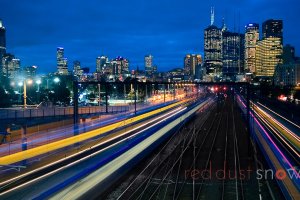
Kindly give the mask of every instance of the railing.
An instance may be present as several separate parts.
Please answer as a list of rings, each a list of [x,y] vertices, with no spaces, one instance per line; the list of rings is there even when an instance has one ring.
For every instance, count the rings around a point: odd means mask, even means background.
[[[45,117],[62,116],[66,116],[73,115],[74,111],[73,107],[52,107],[50,108],[42,108],[12,109],[0,109],[0,119],[11,119],[28,118]],[[106,111],[106,107],[104,106],[88,106],[86,107],[80,107],[79,110],[79,114],[88,114],[105,113]],[[108,106],[108,113],[112,113],[125,112],[129,111],[129,106],[127,105],[124,105],[120,106]]]

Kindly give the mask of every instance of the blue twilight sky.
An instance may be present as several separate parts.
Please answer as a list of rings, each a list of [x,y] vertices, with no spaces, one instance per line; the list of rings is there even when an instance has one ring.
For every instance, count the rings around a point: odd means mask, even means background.
[[[154,57],[154,63],[158,65],[158,70],[165,71],[175,67],[183,67],[183,56],[188,53],[200,53],[203,57],[203,47],[204,29],[210,24],[210,8],[213,4],[215,8],[215,24],[220,27],[223,16],[229,29],[244,32],[245,23],[255,22],[260,24],[267,19],[282,19],[284,24],[284,44],[291,44],[296,47],[296,54],[300,49],[300,9],[300,0],[294,0],[171,0],[87,0],[83,1],[75,0],[0,0],[0,19],[2,19],[7,31],[7,51],[14,54],[21,59],[22,66],[33,65],[39,66],[39,73],[43,73],[56,71],[56,47],[61,46],[65,48],[65,56],[69,61],[69,66],[71,70],[74,60],[80,60],[83,67],[90,67],[93,72],[95,68],[95,57],[102,55],[106,55],[112,58],[119,56],[127,57],[130,61],[131,68],[138,66],[144,69],[144,56],[151,53]]]

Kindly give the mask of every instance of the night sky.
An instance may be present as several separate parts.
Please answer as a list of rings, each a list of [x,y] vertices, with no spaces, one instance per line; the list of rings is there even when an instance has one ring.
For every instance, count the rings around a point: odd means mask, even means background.
[[[127,57],[130,61],[131,68],[138,66],[144,69],[144,56],[151,53],[154,57],[154,62],[160,71],[165,71],[177,67],[183,67],[183,57],[188,53],[200,53],[203,57],[203,39],[204,30],[210,23],[210,6],[215,6],[215,24],[221,27],[222,17],[230,30],[244,32],[245,23],[259,23],[261,28],[262,22],[270,18],[283,20],[284,30],[284,44],[290,44],[296,47],[296,55],[300,50],[300,32],[299,11],[300,4],[299,0],[198,0],[191,1],[183,0],[94,0],[77,1],[73,0],[51,0],[46,1],[34,0],[0,0],[0,18],[2,19],[7,32],[7,52],[12,53],[21,60],[21,66],[39,65],[39,73],[56,72],[56,47],[61,46],[65,48],[65,56],[69,61],[69,69],[73,68],[73,60],[80,60],[82,67],[90,67],[91,71],[95,71],[95,57],[102,55],[106,55],[112,58],[119,56]]]

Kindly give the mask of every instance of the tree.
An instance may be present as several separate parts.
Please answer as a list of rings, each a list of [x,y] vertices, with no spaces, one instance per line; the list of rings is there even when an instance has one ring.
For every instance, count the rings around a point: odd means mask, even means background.
[[[2,108],[9,107],[11,104],[9,96],[6,92],[4,88],[2,87],[4,86],[0,86],[0,100],[1,98],[0,103],[0,107]]]

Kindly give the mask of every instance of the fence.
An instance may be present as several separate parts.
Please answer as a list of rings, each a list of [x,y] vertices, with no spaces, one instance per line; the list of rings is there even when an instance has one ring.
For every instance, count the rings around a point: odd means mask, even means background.
[[[0,119],[12,119],[29,118],[59,116],[66,116],[73,115],[74,113],[74,108],[72,107],[53,107],[49,108],[39,108],[17,109],[1,109],[0,112]],[[77,114],[86,114],[105,113],[106,111],[106,107],[104,106],[89,106],[85,107],[81,107],[78,109],[79,113]],[[120,106],[108,106],[108,113],[112,113],[125,112],[129,111],[129,106],[127,105],[124,105]]]

